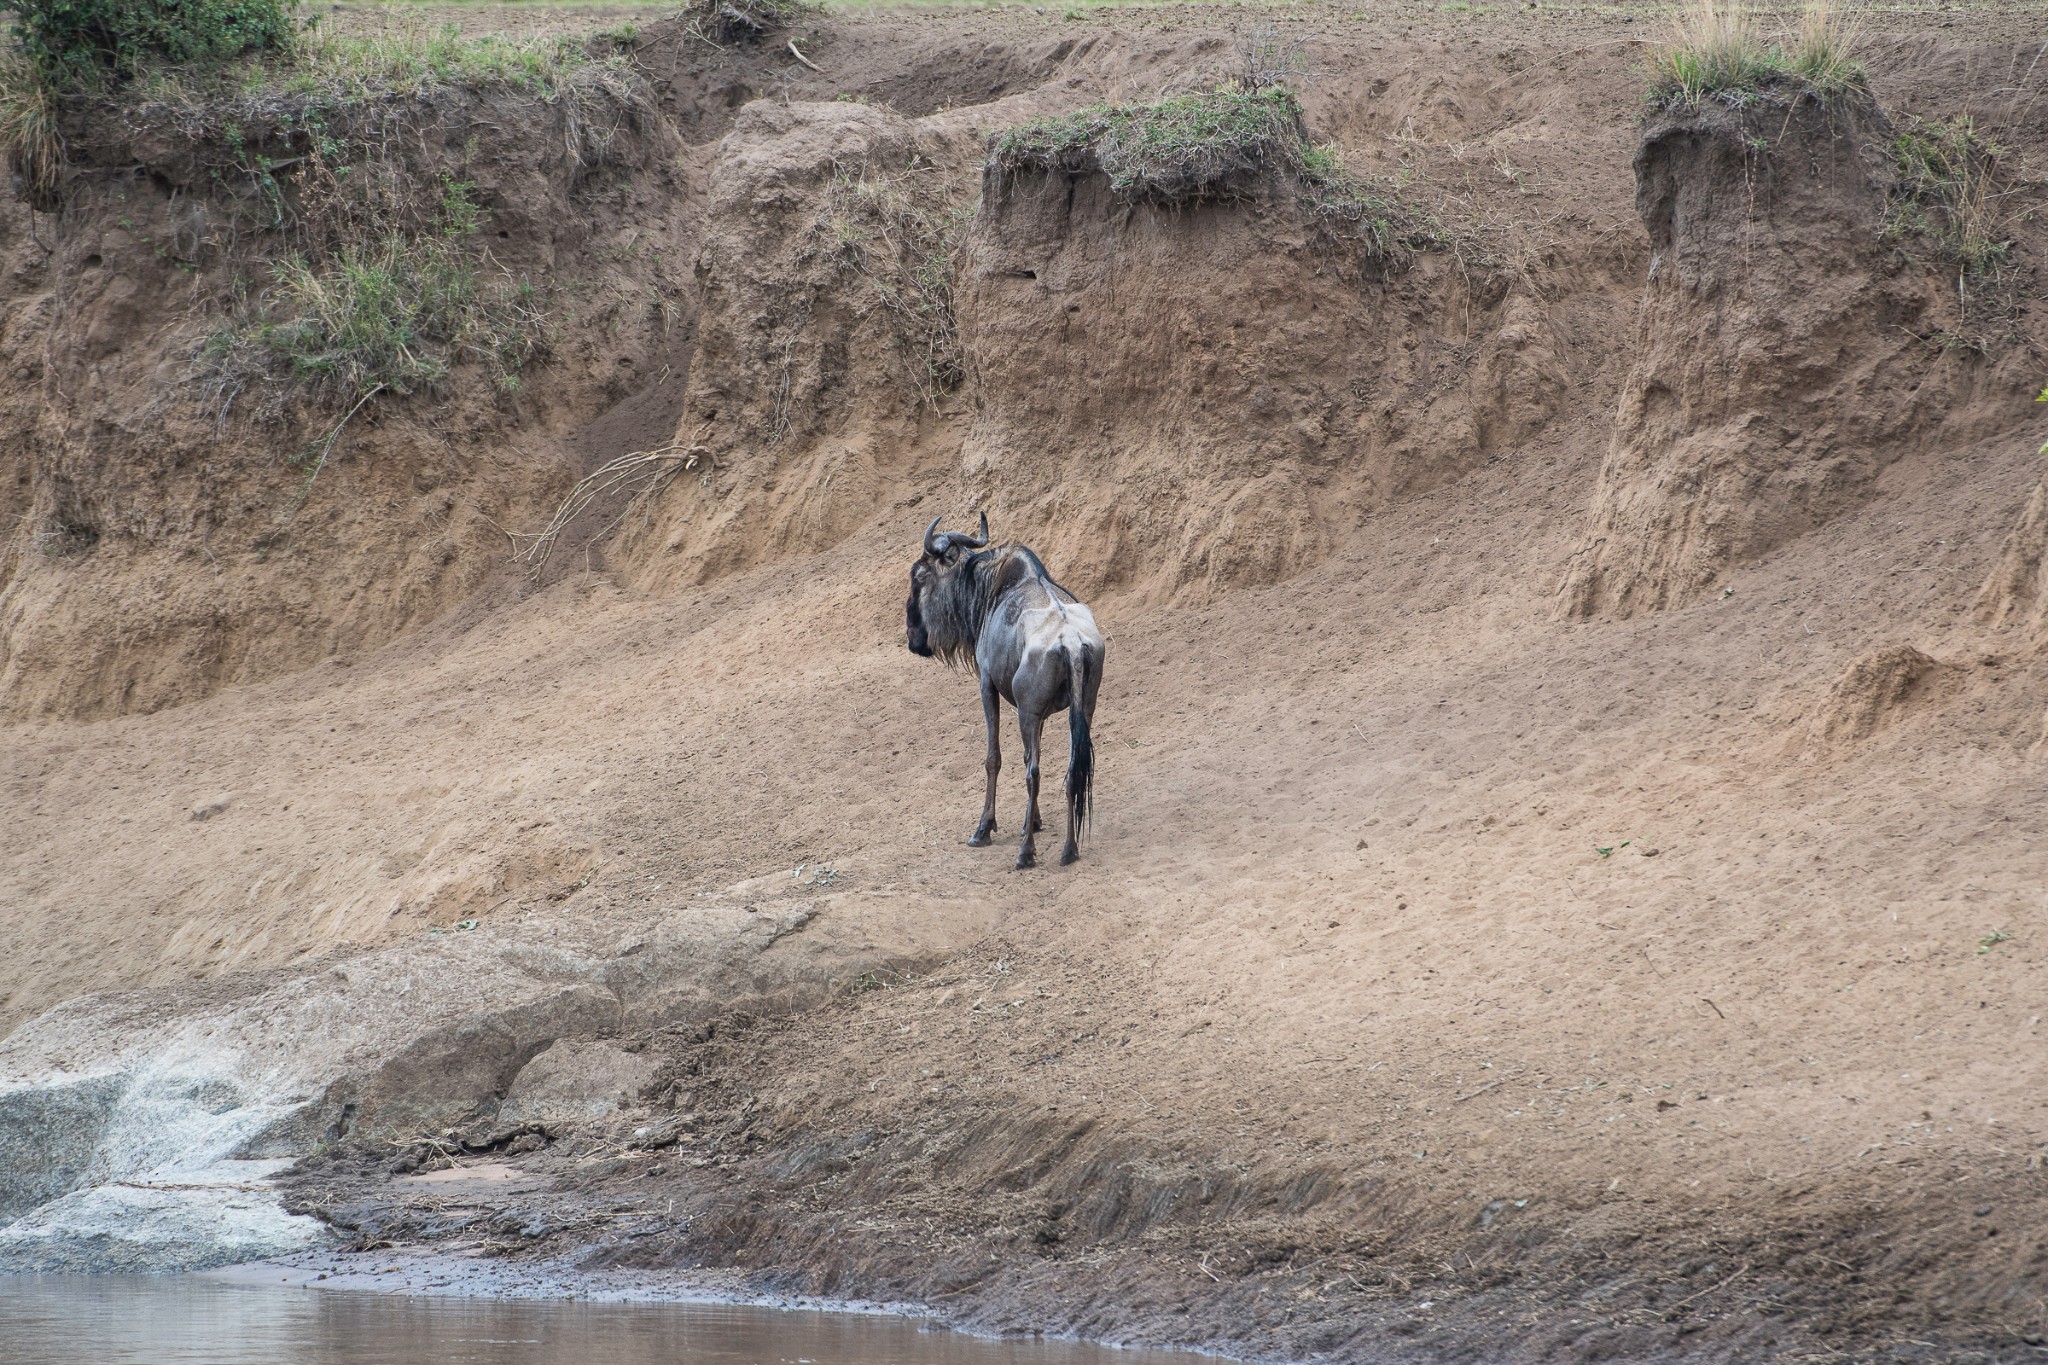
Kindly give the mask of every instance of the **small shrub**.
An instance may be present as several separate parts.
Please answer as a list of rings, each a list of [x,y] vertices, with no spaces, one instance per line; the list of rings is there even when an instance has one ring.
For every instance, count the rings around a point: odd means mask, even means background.
[[[1739,0],[1687,0],[1675,14],[1672,40],[1654,60],[1649,98],[1654,106],[1696,108],[1710,100],[1737,106],[1751,102],[1773,88],[1788,85],[1822,96],[1864,86],[1865,74],[1852,55],[1861,20],[1837,0],[1808,0],[1796,25],[1777,42],[1767,41]]]
[[[1898,177],[1889,208],[1888,234],[1895,240],[1922,233],[1970,278],[1993,275],[2012,247],[1996,186],[2001,149],[1983,136],[1968,115],[1942,122],[1908,118],[1891,147]]]
[[[0,153],[4,153],[8,170],[19,179],[29,202],[40,211],[57,209],[65,154],[56,112],[55,97],[47,82],[22,59],[0,57]]]
[[[251,52],[281,51],[290,48],[294,33],[290,0],[0,0],[0,12],[13,15],[15,36],[23,56],[48,81],[61,90],[94,86],[109,78],[126,79],[156,65],[191,66],[219,62]]]
[[[472,196],[476,188],[474,182],[457,180],[445,173],[441,178],[441,192],[439,210],[440,226],[449,236],[460,239],[474,237],[481,227],[483,222],[483,209]]]
[[[1287,38],[1272,24],[1254,24],[1240,29],[1235,36],[1237,66],[1230,79],[1238,90],[1247,92],[1294,85],[1308,76],[1304,37]]]

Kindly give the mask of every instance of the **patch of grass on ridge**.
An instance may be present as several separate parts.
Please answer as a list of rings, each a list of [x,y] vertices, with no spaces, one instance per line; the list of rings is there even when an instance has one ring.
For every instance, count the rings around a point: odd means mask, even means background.
[[[1039,119],[993,135],[987,168],[1005,182],[1024,172],[1105,174],[1113,191],[1125,199],[1173,203],[1253,195],[1276,170],[1304,177],[1309,172],[1303,156],[1309,146],[1298,100],[1284,87],[1253,90],[1221,89],[1184,95],[1149,104],[1105,104]]]
[[[1172,205],[1256,197],[1277,190],[1292,193],[1323,225],[1359,236],[1374,256],[1397,257],[1406,249],[1437,245],[1439,233],[1416,225],[1415,215],[1378,188],[1348,174],[1336,147],[1310,142],[1297,95],[1284,85],[1235,85],[1144,104],[1094,106],[1035,120],[992,135],[984,174],[998,189],[1023,174],[1104,174],[1115,194],[1128,201]]]
[[[517,387],[516,372],[545,346],[546,319],[537,290],[527,282],[485,279],[478,254],[468,246],[482,219],[465,183],[444,185],[442,233],[438,238],[389,231],[370,241],[347,244],[326,258],[290,257],[272,267],[272,287],[242,305],[240,320],[212,336],[205,349],[216,386],[226,393],[259,378],[299,385],[340,407],[355,407],[384,392],[402,395],[437,388],[465,361],[478,362],[501,389]]]
[[[1766,39],[1750,11],[1737,0],[1687,0],[1675,14],[1672,41],[1654,58],[1649,95],[1653,107],[1696,109],[1710,101],[1737,107],[1755,101],[1773,89],[1788,86],[1823,97],[1866,87],[1865,72],[1852,55],[1860,33],[1860,17],[1838,0],[1807,0],[1796,24],[1774,41]]]
[[[431,31],[421,25],[370,35],[345,35],[318,29],[302,45],[298,58],[287,68],[271,72],[257,85],[285,92],[336,91],[360,97],[424,91],[437,86],[501,86],[551,98],[601,60],[623,65],[623,58],[596,59],[583,42],[560,36],[463,35],[458,26],[444,25]]]

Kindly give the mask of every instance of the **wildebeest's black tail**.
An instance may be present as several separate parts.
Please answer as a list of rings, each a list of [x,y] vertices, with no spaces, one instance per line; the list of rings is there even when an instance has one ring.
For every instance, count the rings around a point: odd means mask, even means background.
[[[1087,826],[1092,814],[1092,787],[1094,772],[1094,753],[1090,731],[1089,699],[1090,689],[1087,684],[1087,671],[1092,661],[1086,646],[1070,650],[1068,656],[1070,757],[1066,782],[1067,814],[1070,828],[1078,833]]]

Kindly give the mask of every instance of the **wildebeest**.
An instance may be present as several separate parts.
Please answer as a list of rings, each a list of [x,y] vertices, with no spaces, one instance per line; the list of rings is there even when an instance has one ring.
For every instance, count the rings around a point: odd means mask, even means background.
[[[1103,671],[1105,643],[1090,609],[1052,579],[1037,554],[1020,543],[988,547],[988,522],[984,511],[977,536],[939,532],[936,517],[923,536],[923,553],[911,569],[911,588],[906,607],[908,648],[915,654],[957,665],[971,662],[979,681],[987,734],[985,802],[969,845],[986,847],[995,828],[996,783],[1001,764],[998,730],[1000,698],[1016,708],[1025,753],[1027,804],[1017,868],[1035,864],[1035,832],[1044,826],[1039,816],[1040,743],[1045,718],[1062,710],[1069,711],[1069,764],[1066,782],[1067,826],[1061,864],[1077,860],[1080,828],[1090,817],[1094,759],[1090,726]]]

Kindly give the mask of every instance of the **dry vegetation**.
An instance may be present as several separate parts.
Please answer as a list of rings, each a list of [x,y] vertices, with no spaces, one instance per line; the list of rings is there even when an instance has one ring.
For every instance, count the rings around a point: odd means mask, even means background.
[[[1995,276],[2012,245],[2005,206],[2010,192],[1998,189],[2001,147],[1981,132],[1972,116],[1962,115],[1948,120],[1904,119],[1892,148],[1899,173],[1889,228],[1896,237],[1924,233],[1967,278],[1984,279]]]
[[[682,11],[692,34],[702,41],[722,46],[752,44],[789,27],[814,7],[800,0],[688,0]]]
[[[949,201],[945,174],[928,163],[917,161],[901,172],[890,176],[864,166],[835,172],[814,227],[840,267],[866,281],[873,298],[885,309],[913,386],[928,405],[960,385],[965,372],[953,302],[953,278],[959,241],[971,216],[971,208]]]

